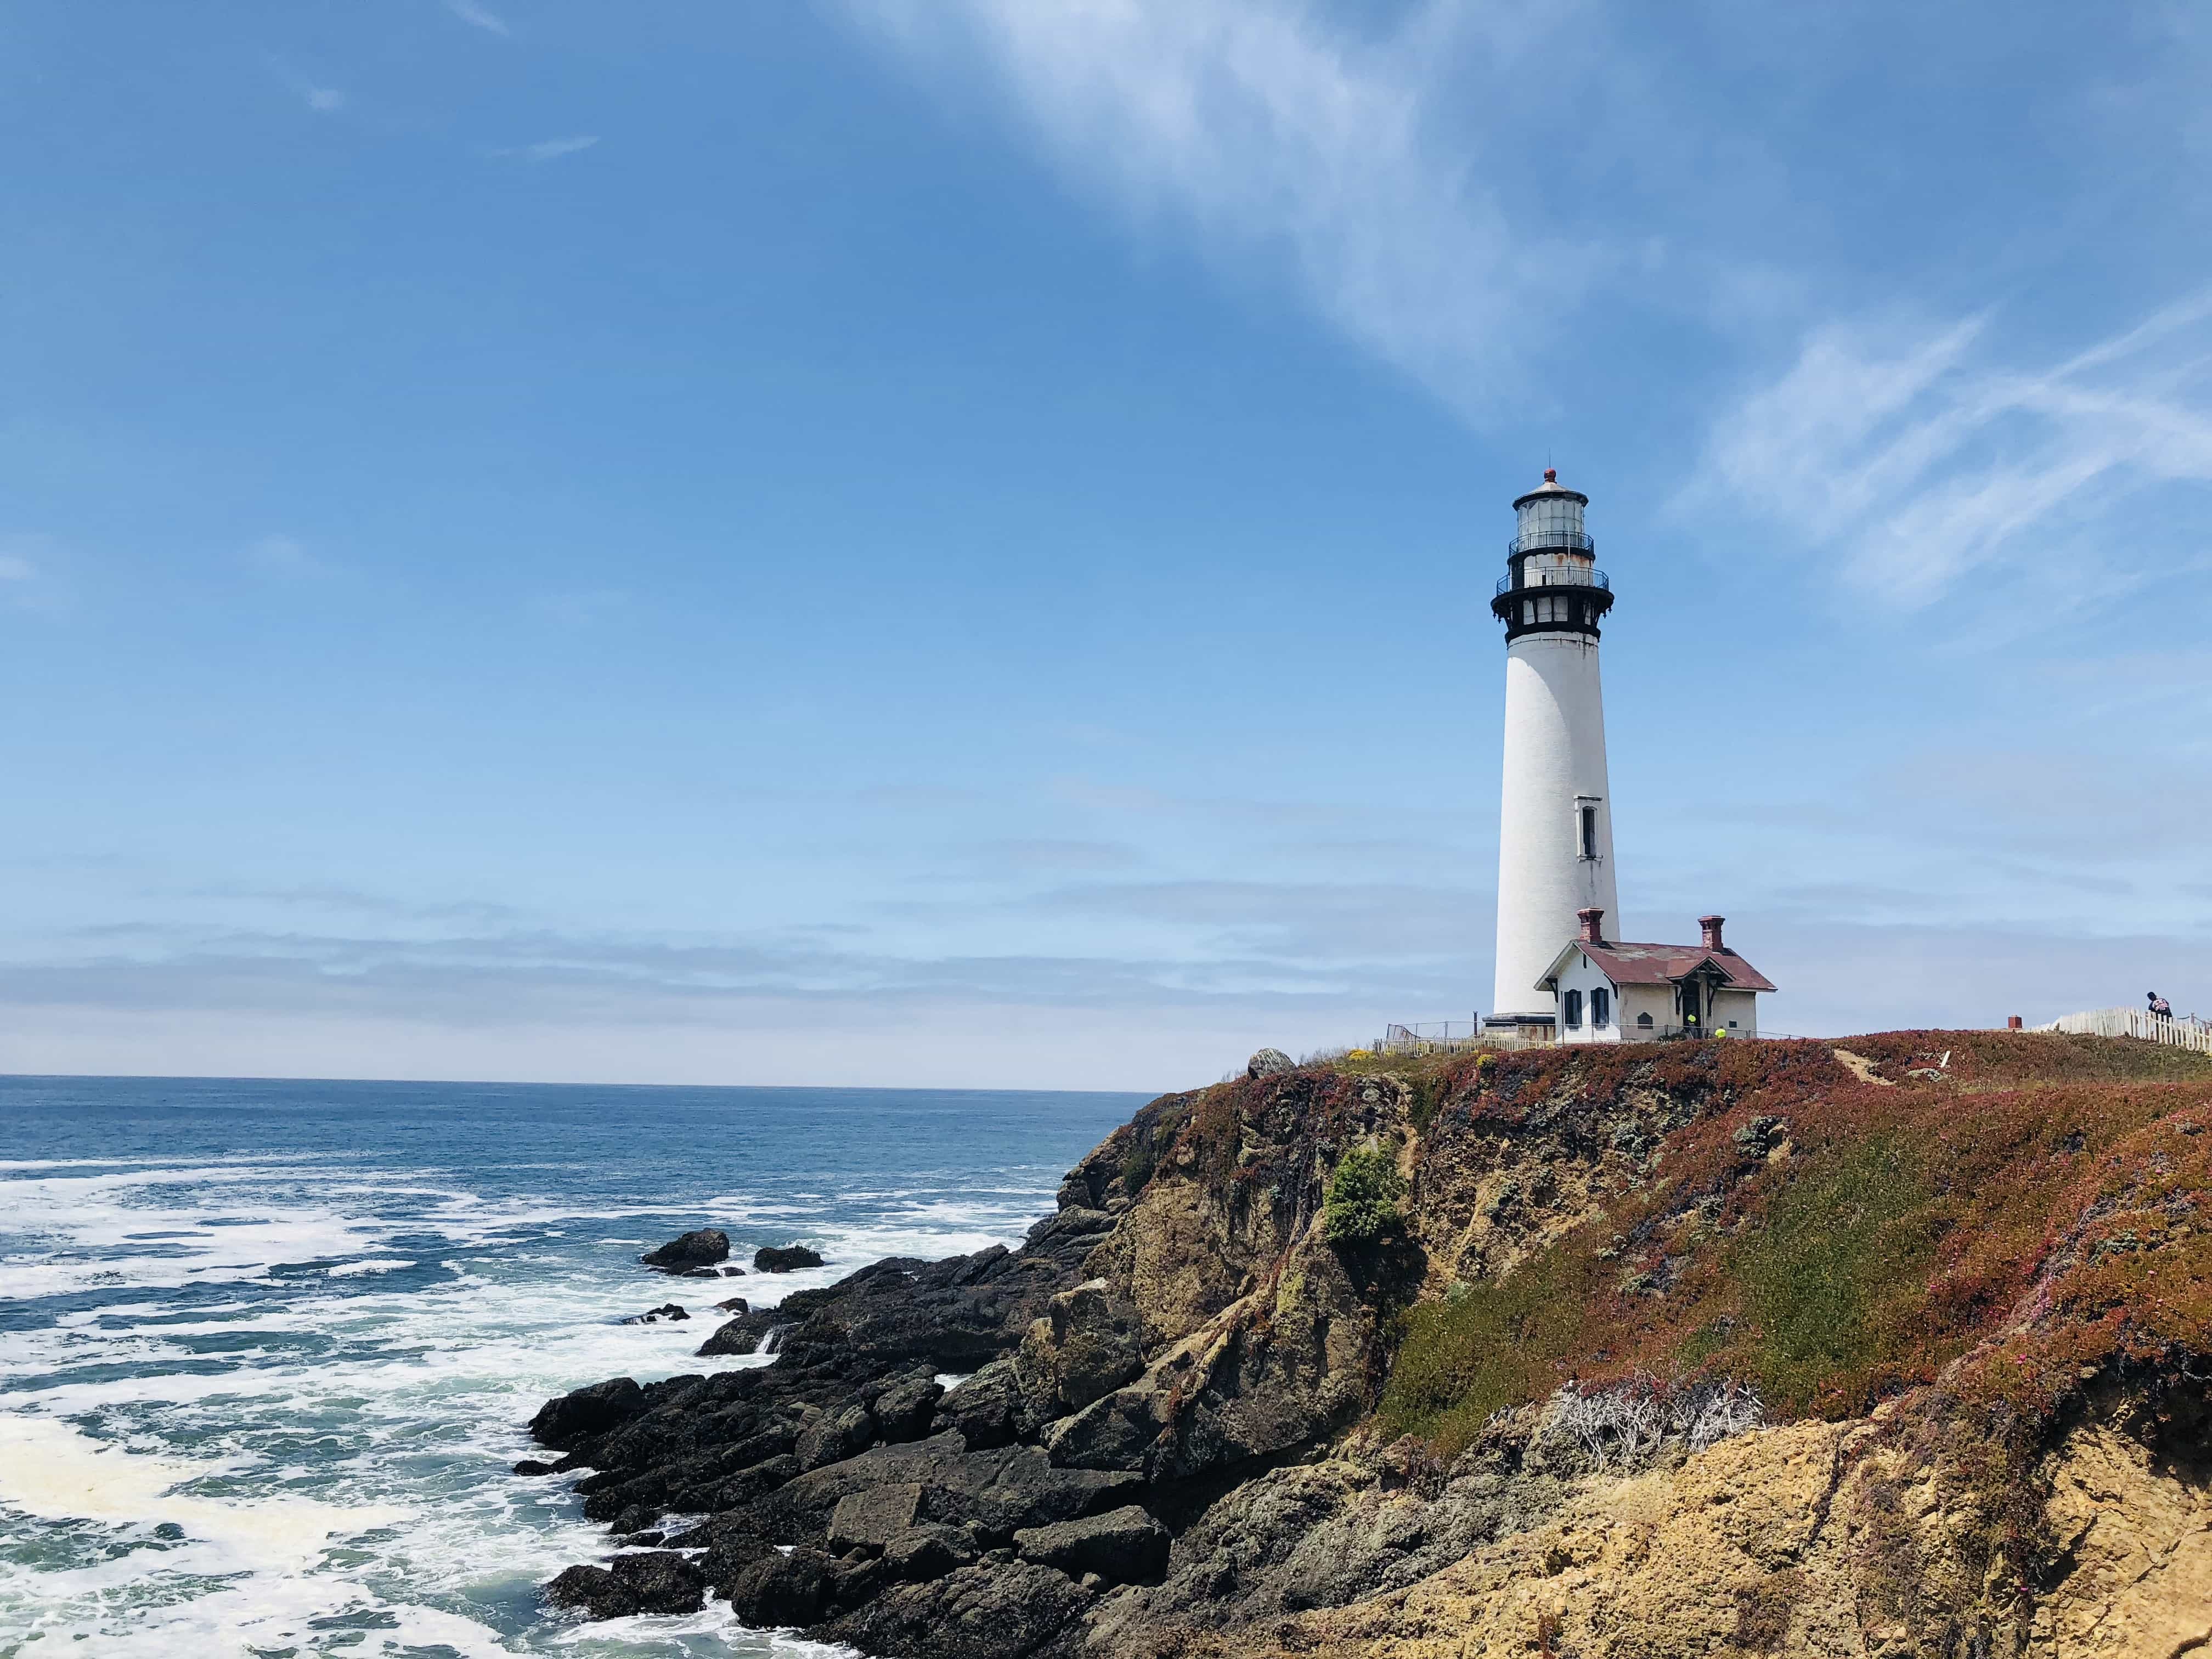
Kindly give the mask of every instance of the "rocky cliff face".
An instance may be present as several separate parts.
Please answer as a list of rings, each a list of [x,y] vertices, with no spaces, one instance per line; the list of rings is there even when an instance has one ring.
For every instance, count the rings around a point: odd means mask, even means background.
[[[625,1547],[554,1581],[552,1599],[594,1614],[695,1609],[711,1593],[752,1625],[794,1626],[878,1654],[966,1659],[1332,1651],[1652,1655],[1709,1650],[1954,1655],[2179,1653],[2212,1639],[2212,1524],[2201,1356],[2212,1349],[2212,1264],[2199,1228],[2212,1070],[2094,1040],[1903,1036],[1845,1045],[1718,1043],[1616,1054],[1501,1055],[1401,1070],[1354,1061],[1273,1072],[1152,1103],[1075,1169],[1024,1247],[935,1263],[892,1260],[717,1331],[702,1353],[747,1352],[781,1323],[776,1363],[639,1387],[622,1378],[549,1402],[532,1426]],[[1355,1148],[1381,1153],[1407,1187],[1397,1223],[1329,1238],[1329,1179]]]

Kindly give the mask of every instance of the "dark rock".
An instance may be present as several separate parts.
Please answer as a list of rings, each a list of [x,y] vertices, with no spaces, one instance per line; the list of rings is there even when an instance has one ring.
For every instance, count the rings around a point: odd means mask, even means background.
[[[878,1396],[872,1408],[878,1437],[889,1443],[902,1443],[923,1438],[928,1432],[939,1403],[946,1390],[928,1374],[919,1374],[892,1384]]]
[[[714,1267],[702,1266],[665,1270],[673,1276],[716,1279],[720,1276]]]
[[[873,1596],[887,1580],[887,1571],[880,1559],[872,1553],[854,1552],[841,1559],[830,1572],[824,1595],[833,1610],[846,1611],[860,1607]]]
[[[524,1459],[513,1465],[513,1473],[520,1476],[542,1476],[555,1474],[555,1465],[537,1460]]]
[[[750,1516],[741,1513],[723,1514],[666,1540],[672,1548],[704,1551],[696,1565],[708,1583],[720,1587],[728,1585],[744,1568],[778,1553],[773,1543],[760,1534]]]
[[[754,1316],[741,1313],[740,1316],[720,1326],[696,1352],[696,1357],[747,1356],[757,1352],[764,1333],[746,1322]]]
[[[1024,1659],[1058,1643],[1072,1650],[1084,1612],[1092,1600],[1073,1580],[1054,1570],[1023,1562],[1001,1565],[973,1565],[933,1582],[894,1585],[865,1607],[826,1627],[821,1634],[874,1653],[899,1655],[903,1659]]]
[[[556,1607],[583,1609],[591,1619],[604,1619],[627,1616],[640,1611],[635,1596],[610,1571],[596,1566],[580,1565],[564,1570],[544,1587],[547,1601]]]
[[[1129,1505],[1104,1514],[1016,1532],[1013,1545],[1023,1559],[1058,1569],[1077,1578],[1094,1573],[1111,1584],[1157,1579],[1165,1566],[1170,1546],[1170,1534],[1142,1507]]]
[[[812,1624],[820,1615],[836,1561],[818,1550],[801,1547],[785,1553],[771,1553],[740,1569],[723,1590],[738,1619],[757,1629],[802,1626]]]
[[[745,1275],[746,1271],[742,1266],[732,1265],[724,1265],[720,1271],[720,1277],[740,1277]]]
[[[882,1550],[896,1537],[915,1527],[924,1488],[917,1482],[899,1482],[850,1493],[837,1501],[828,1524],[828,1541],[832,1549],[843,1552],[859,1548]]]
[[[641,1613],[680,1614],[698,1612],[704,1604],[705,1581],[679,1554],[664,1550],[616,1556],[606,1569],[581,1565],[567,1569],[547,1585],[547,1599],[556,1606],[581,1608],[595,1620]]]
[[[714,1304],[717,1310],[741,1315],[750,1311],[746,1299],[741,1297],[733,1297]]]
[[[529,1432],[539,1443],[557,1449],[567,1449],[587,1436],[605,1432],[642,1412],[647,1404],[642,1389],[631,1377],[619,1377],[578,1389],[545,1403],[532,1420]]]
[[[1022,1407],[1022,1389],[1012,1356],[993,1361],[944,1395],[938,1406],[935,1419],[939,1427],[957,1430],[971,1449],[981,1449],[1006,1444],[1016,1438],[1016,1420]]]
[[[659,1529],[648,1529],[617,1537],[617,1542],[626,1548],[645,1548],[659,1547],[665,1542],[665,1534]]]
[[[640,1257],[641,1264],[666,1271],[683,1271],[702,1267],[711,1267],[726,1260],[731,1249],[726,1234],[719,1229],[703,1229],[688,1232]]]
[[[792,1452],[803,1471],[841,1462],[866,1449],[874,1442],[874,1419],[866,1407],[856,1404],[833,1416],[826,1414],[798,1435]]]
[[[887,1485],[913,1483],[923,1488],[921,1520],[971,1528],[985,1543],[1003,1543],[1018,1528],[1072,1519],[1125,1503],[1139,1481],[1133,1474],[1054,1468],[1042,1450],[1024,1445],[967,1452],[958,1434],[946,1433],[907,1445],[880,1445],[860,1455],[800,1474],[757,1507],[764,1530],[781,1539],[811,1542],[825,1537],[831,1515],[844,1497]]]
[[[887,1574],[892,1578],[912,1581],[936,1578],[971,1563],[978,1558],[975,1540],[965,1529],[929,1523],[908,1528],[891,1538],[884,1547],[883,1559]]]
[[[1255,1079],[1286,1073],[1295,1069],[1294,1061],[1283,1051],[1272,1048],[1259,1049],[1248,1061],[1247,1078]]]
[[[627,1324],[653,1324],[665,1318],[672,1322],[688,1320],[690,1316],[686,1310],[680,1304],[670,1303],[641,1315],[624,1319],[622,1322]]]
[[[613,1575],[634,1597],[641,1613],[678,1615],[699,1611],[704,1604],[705,1582],[681,1554],[671,1551],[653,1550],[616,1556],[610,1565]]]
[[[799,1243],[784,1247],[763,1247],[756,1253],[753,1264],[756,1270],[766,1273],[779,1273],[823,1265],[823,1257],[809,1247]]]

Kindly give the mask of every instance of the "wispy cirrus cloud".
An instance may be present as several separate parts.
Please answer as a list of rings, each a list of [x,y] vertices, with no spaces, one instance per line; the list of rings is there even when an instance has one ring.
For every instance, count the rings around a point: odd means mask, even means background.
[[[1285,259],[1310,303],[1336,327],[1464,412],[1483,417],[1511,390],[1511,365],[1569,305],[1602,255],[1531,218],[1510,222],[1476,138],[1469,149],[1465,76],[1471,68],[1497,90],[1474,108],[1498,127],[1511,123],[1516,65],[1543,59],[1552,95],[1562,72],[1542,25],[1571,7],[1543,0],[1480,9],[1450,0],[1431,0],[1379,37],[1334,27],[1313,9],[1230,0],[1121,0],[1121,3],[1040,7],[1024,0],[851,0],[849,10],[874,38],[957,77],[982,63],[1078,185],[1108,195],[1139,221],[1171,220],[1196,231],[1208,247]],[[1446,110],[1461,131],[1455,143],[1440,142],[1431,126]]]
[[[1726,410],[1714,424],[1697,483],[1677,505],[1690,512],[1737,506],[1771,511],[1772,526],[1800,550],[1832,559],[1850,585],[1908,610],[1923,607],[1977,575],[2044,599],[2124,589],[2202,562],[2197,548],[2166,541],[2156,505],[2165,491],[2212,483],[2212,289],[2176,303],[2087,349],[2047,365],[2005,361],[1989,315],[1919,326],[1838,322],[1814,330],[1787,370]]]
[[[264,61],[271,75],[293,93],[309,111],[319,114],[334,114],[345,109],[348,100],[346,92],[337,87],[322,83],[273,53],[264,55]]]
[[[474,0],[445,0],[447,9],[459,21],[482,31],[504,38],[512,36],[512,28],[503,19]]]
[[[496,158],[514,160],[533,165],[552,161],[593,148],[602,141],[597,135],[578,135],[520,145],[495,148],[488,153]]]

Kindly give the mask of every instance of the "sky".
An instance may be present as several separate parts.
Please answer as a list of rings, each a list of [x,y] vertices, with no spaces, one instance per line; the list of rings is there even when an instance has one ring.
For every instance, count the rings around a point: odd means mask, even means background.
[[[24,0],[0,27],[0,1071],[1160,1089],[1211,1082],[1264,1043],[1301,1054],[1475,1012],[1490,988],[1504,653],[1488,605],[1520,494],[1550,465],[1578,489],[1618,598],[1602,647],[1624,938],[1687,940],[1703,911],[1776,983],[1762,1024],[1797,1034],[2000,1023],[2166,996],[2212,1014],[2212,23],[2197,6],[1417,0],[1350,6],[1218,0],[832,0],[783,5],[581,0]]]

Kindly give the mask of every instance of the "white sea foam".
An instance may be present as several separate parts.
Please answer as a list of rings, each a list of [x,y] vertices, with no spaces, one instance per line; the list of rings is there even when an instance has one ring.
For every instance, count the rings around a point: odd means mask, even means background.
[[[563,1481],[515,1480],[507,1466],[532,1451],[523,1427],[543,1399],[589,1381],[765,1365],[768,1355],[702,1362],[695,1350],[721,1318],[710,1304],[732,1294],[765,1308],[884,1255],[931,1258],[1015,1242],[1048,1201],[1056,1170],[1029,1189],[963,1188],[958,1181],[860,1184],[830,1199],[736,1192],[684,1203],[475,1194],[447,1170],[306,1155],[157,1160],[23,1159],[0,1164],[0,1295],[52,1314],[0,1340],[0,1375],[12,1412],[0,1421],[0,1629],[35,1632],[58,1654],[216,1656],[278,1650],[363,1655],[416,1648],[477,1656],[556,1652],[592,1656],[771,1655],[823,1659],[843,1650],[739,1626],[721,1602],[693,1617],[571,1624],[544,1615],[536,1588],[566,1565],[604,1553],[605,1540]],[[826,1257],[823,1267],[710,1281],[660,1279],[635,1267],[636,1249],[707,1214],[732,1234],[740,1263],[758,1246],[805,1239]],[[618,1321],[672,1299],[690,1306],[690,1321],[630,1326]]]

